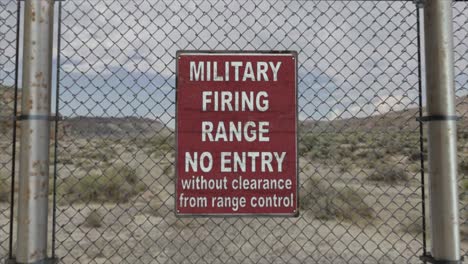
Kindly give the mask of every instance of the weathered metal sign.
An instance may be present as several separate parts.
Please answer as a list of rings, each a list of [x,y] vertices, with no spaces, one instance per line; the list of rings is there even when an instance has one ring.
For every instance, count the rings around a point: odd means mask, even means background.
[[[180,51],[177,55],[177,103],[176,134],[177,140],[176,167],[176,214],[181,215],[271,215],[294,216],[298,214],[297,139],[297,54],[293,52],[214,52]]]

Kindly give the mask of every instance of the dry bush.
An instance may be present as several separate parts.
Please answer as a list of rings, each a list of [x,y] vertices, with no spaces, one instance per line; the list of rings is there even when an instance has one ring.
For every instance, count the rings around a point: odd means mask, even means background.
[[[398,166],[386,164],[381,165],[377,167],[373,172],[373,173],[368,176],[368,180],[372,181],[376,181],[388,183],[392,184],[395,183],[402,181],[407,181],[409,180],[409,176],[405,169]]]
[[[92,172],[79,179],[71,177],[66,179],[62,184],[63,188],[58,188],[62,190],[64,198],[70,203],[77,202],[116,202],[114,203],[128,202],[130,198],[137,194],[145,189],[145,185],[140,180],[135,169],[132,168],[127,165],[109,165],[109,167],[105,168],[102,173]]]
[[[91,211],[85,219],[84,224],[84,226],[91,228],[97,228],[102,226],[103,218],[103,217],[99,212],[97,209],[95,209]]]
[[[9,202],[10,200],[10,189],[11,187],[8,181],[0,181],[0,202]]]
[[[315,217],[319,219],[330,220],[336,219],[349,221],[358,223],[364,220],[368,220],[373,218],[373,210],[364,200],[365,195],[362,191],[349,187],[337,187],[332,185],[328,185],[324,182],[311,178],[303,185],[300,203],[301,210],[311,210]]]

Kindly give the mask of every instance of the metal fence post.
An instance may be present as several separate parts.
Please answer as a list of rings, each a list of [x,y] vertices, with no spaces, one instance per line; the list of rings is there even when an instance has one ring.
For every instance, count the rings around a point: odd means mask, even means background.
[[[422,120],[428,122],[429,156],[430,211],[431,219],[432,258],[434,263],[461,263],[457,186],[457,152],[455,96],[454,79],[454,62],[452,16],[452,1],[442,0],[430,0],[424,2],[424,16],[426,63],[427,97],[427,116]]]
[[[25,4],[24,27],[22,97],[22,109],[20,118],[21,124],[20,160],[18,207],[17,243],[16,258],[16,263],[45,263],[47,258],[48,218],[49,155],[49,149],[51,86],[53,35],[54,0],[26,0]]]

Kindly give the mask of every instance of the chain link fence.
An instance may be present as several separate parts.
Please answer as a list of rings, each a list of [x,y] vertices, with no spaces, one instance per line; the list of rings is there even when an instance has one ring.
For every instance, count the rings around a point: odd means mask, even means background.
[[[420,263],[419,256],[430,248],[430,238],[426,236],[422,181],[426,176],[421,168],[420,142],[427,143],[416,119],[420,114],[420,88],[419,33],[419,12],[411,1],[281,1],[254,0],[228,1],[77,0],[58,2],[60,9],[58,28],[57,86],[55,112],[61,116],[56,128],[56,199],[53,253],[65,263]],[[178,218],[173,214],[174,198],[175,52],[182,49],[199,50],[296,50],[299,55],[298,73],[300,196],[300,216],[296,218]],[[468,7],[466,3],[455,3],[454,10],[457,98],[457,110],[464,118],[459,122],[460,192],[462,247],[466,259],[468,251],[467,231],[468,111]],[[16,22],[16,1],[0,1],[0,18],[9,23],[0,23],[0,31],[8,34],[0,39],[0,49],[7,48],[7,52],[0,53],[0,83],[10,93],[15,82]],[[0,185],[0,198],[9,197],[12,156],[11,130],[2,123],[2,147]],[[10,206],[8,200],[0,200],[0,257],[7,256]],[[2,97],[2,107],[8,104],[11,115],[14,97]]]
[[[10,217],[12,205],[11,201],[12,167],[14,160],[14,144],[12,140],[14,137],[14,126],[13,119],[15,107],[15,89],[17,69],[17,31],[18,6],[16,1],[7,1],[1,0],[0,3],[0,259],[5,259],[10,251],[9,237],[11,225]]]
[[[460,191],[460,222],[462,243],[462,247],[465,257],[465,262],[468,257],[468,119],[468,45],[468,3],[464,2],[454,3],[454,36],[455,58],[455,77],[457,104],[457,114],[462,118],[458,125],[459,180],[460,179],[459,189]]]
[[[64,118],[61,127],[66,135],[59,142],[58,164],[57,253],[65,263],[185,263],[406,263],[417,262],[423,248],[419,154],[418,97],[418,54],[416,6],[412,3],[393,2],[287,1],[133,1],[68,1],[63,3],[61,42],[59,112]],[[300,181],[301,213],[300,218],[210,218],[178,219],[173,214],[174,188],[175,51],[182,50],[296,50],[299,54]]]

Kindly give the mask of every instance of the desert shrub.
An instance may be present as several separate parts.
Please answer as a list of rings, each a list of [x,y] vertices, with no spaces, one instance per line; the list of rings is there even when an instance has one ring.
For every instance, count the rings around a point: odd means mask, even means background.
[[[423,231],[422,221],[419,219],[415,220],[417,221],[405,221],[401,226],[401,231],[402,231],[406,233],[417,235],[422,233],[424,230]]]
[[[162,217],[166,216],[173,211],[173,207],[166,204],[166,201],[163,194],[158,194],[157,196],[150,201],[145,211],[146,212],[154,216],[158,217]]]
[[[464,191],[468,191],[468,179],[464,179],[462,182],[462,188]]]
[[[318,146],[313,148],[307,153],[307,157],[311,160],[322,160],[326,159],[330,156],[330,152],[329,148],[320,146]]]
[[[75,167],[85,170],[89,170],[95,167],[96,167],[97,163],[98,164],[100,163],[97,161],[93,161],[89,159],[83,158],[79,158],[81,159],[77,159],[74,163]]]
[[[57,156],[57,163],[60,163],[65,165],[72,164],[74,163],[73,158],[69,155],[60,155],[62,153],[58,153],[60,154]]]
[[[82,148],[81,148],[73,155],[75,159],[80,159],[91,162],[92,164],[92,161],[105,162],[109,162],[115,158],[116,154],[116,153],[113,149],[109,148],[109,145],[103,146],[101,145],[104,143],[96,143],[96,145],[86,145]],[[60,156],[59,159],[60,161]]]
[[[298,149],[298,155],[300,156],[304,156],[309,150],[309,148],[301,142],[299,142]]]
[[[398,166],[386,164],[377,167],[373,172],[373,173],[368,176],[368,180],[375,181],[377,181],[389,183],[395,183],[401,181],[405,181],[409,180],[409,176],[405,169],[402,168]]]
[[[459,169],[462,174],[467,173],[468,171],[468,158],[461,158],[459,164]]]
[[[314,134],[309,133],[311,134],[306,134],[299,138],[299,148],[298,153],[301,157],[302,156],[306,154],[313,149],[314,149],[314,147],[318,145],[317,136]]]
[[[66,197],[68,202],[127,202],[131,197],[144,190],[145,186],[139,179],[136,170],[126,165],[113,166],[111,164],[109,167],[104,169],[102,173],[92,172],[79,179],[68,177],[63,184],[64,188],[61,188],[63,192],[63,196]]]
[[[173,171],[173,164],[169,163],[170,164],[165,165],[163,169],[163,172],[162,173],[167,176],[171,176]]]
[[[328,220],[338,219],[339,220],[351,221],[357,223],[361,222],[363,220],[370,220],[373,216],[373,210],[364,200],[365,195],[362,191],[349,187],[345,187],[327,186],[318,180],[310,178],[304,185],[300,201],[301,202],[300,206],[302,210],[311,210],[314,216],[319,219]]]
[[[91,211],[85,219],[84,224],[84,226],[91,228],[97,228],[102,226],[103,218],[103,217],[99,212],[97,209],[95,209]]]
[[[352,160],[349,158],[344,158],[339,160],[339,164],[340,172],[345,172],[349,171],[353,168],[354,164]]]
[[[158,135],[146,141],[140,142],[138,143],[138,147],[146,149],[145,150],[146,154],[151,155],[158,156],[162,156],[173,152],[175,147],[175,139],[173,135],[168,136],[166,135]]]
[[[164,204],[162,200],[157,197],[156,197],[150,201],[148,205],[148,207],[146,211],[155,216],[160,216],[160,209],[163,205]]]
[[[385,146],[385,150],[387,154],[392,155],[398,154],[401,150],[401,146],[397,144],[389,144]]]
[[[10,189],[11,187],[9,182],[7,181],[0,181],[0,202],[9,202],[10,200]]]
[[[414,162],[419,162],[420,160],[420,150],[416,148],[413,148],[409,149],[409,150],[407,154],[408,158],[409,161]]]
[[[412,164],[408,165],[408,171],[415,173],[419,173],[421,171],[421,167],[420,164],[416,163],[414,164]]]

